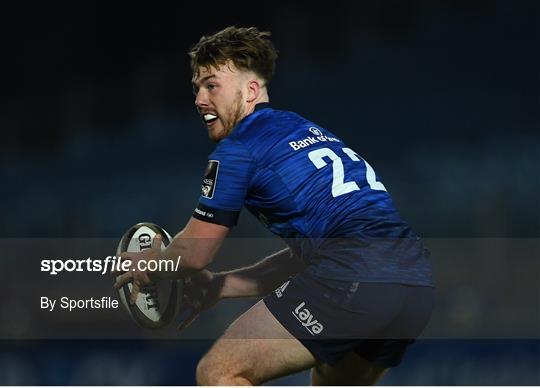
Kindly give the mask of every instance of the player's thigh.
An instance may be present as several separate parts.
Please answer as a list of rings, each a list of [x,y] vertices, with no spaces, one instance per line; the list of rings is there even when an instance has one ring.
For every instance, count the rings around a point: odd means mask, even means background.
[[[253,384],[260,384],[266,381],[311,368],[318,362],[309,351],[283,327],[267,308],[263,301],[259,302],[237,319],[214,345],[200,363],[198,374],[212,374],[214,382],[220,376],[240,376],[246,378]]]
[[[361,357],[357,354],[353,352],[349,352],[334,365],[330,365],[325,363],[320,364],[312,368],[311,375],[311,385],[374,385],[380,380],[389,369],[369,361]]]

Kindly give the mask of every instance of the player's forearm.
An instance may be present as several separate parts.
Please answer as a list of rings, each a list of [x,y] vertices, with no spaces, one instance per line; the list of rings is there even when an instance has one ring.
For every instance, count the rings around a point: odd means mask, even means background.
[[[276,288],[291,276],[299,272],[305,265],[297,258],[292,255],[289,249],[284,249],[262,260],[258,263],[252,266],[236,270],[217,274],[224,278],[224,283],[221,293],[221,298],[251,297],[265,295]]]
[[[215,239],[210,239],[194,238],[186,235],[180,232],[162,252],[162,259],[179,264],[175,269],[167,268],[167,271],[160,271],[158,276],[161,278],[174,279],[178,279],[187,277],[205,268],[213,259],[222,242]]]
[[[203,269],[212,262],[230,228],[224,226],[212,224],[198,220],[192,217],[184,229],[177,234],[165,250],[161,252],[162,259],[167,260],[171,260],[175,263],[179,263],[178,267],[173,270],[161,271],[156,275],[159,277],[173,279],[184,278],[194,273]]]

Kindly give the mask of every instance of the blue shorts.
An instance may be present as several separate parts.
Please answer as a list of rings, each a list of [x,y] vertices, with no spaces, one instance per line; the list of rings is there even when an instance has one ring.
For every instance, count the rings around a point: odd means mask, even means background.
[[[414,342],[426,325],[430,317],[434,302],[434,288],[426,286],[414,286],[398,284],[357,282],[331,280],[318,277],[303,271],[264,298],[264,303],[276,319],[320,361],[332,365],[349,352],[355,352],[365,359],[385,367],[394,367],[400,363],[408,345]]]

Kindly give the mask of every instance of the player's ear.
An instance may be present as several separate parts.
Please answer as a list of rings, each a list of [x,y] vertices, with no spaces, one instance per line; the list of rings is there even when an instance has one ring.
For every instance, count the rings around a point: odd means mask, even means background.
[[[252,79],[248,81],[247,88],[248,89],[247,100],[246,100],[248,103],[253,101],[257,99],[259,97],[261,88],[260,81],[256,79]]]

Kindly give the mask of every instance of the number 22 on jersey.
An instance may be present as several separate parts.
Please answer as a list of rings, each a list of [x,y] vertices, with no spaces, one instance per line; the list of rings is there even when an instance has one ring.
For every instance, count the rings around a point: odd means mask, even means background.
[[[317,169],[321,169],[327,165],[327,162],[323,158],[328,157],[332,162],[333,173],[332,192],[333,197],[337,197],[360,189],[356,182],[352,181],[348,182],[344,182],[344,169],[342,159],[334,152],[328,148],[322,148],[310,152],[308,156]],[[366,179],[371,189],[376,190],[386,191],[386,189],[382,182],[377,181],[375,173],[373,169],[369,164],[350,148],[343,148],[342,150],[351,160],[360,162],[363,161],[366,167]]]

